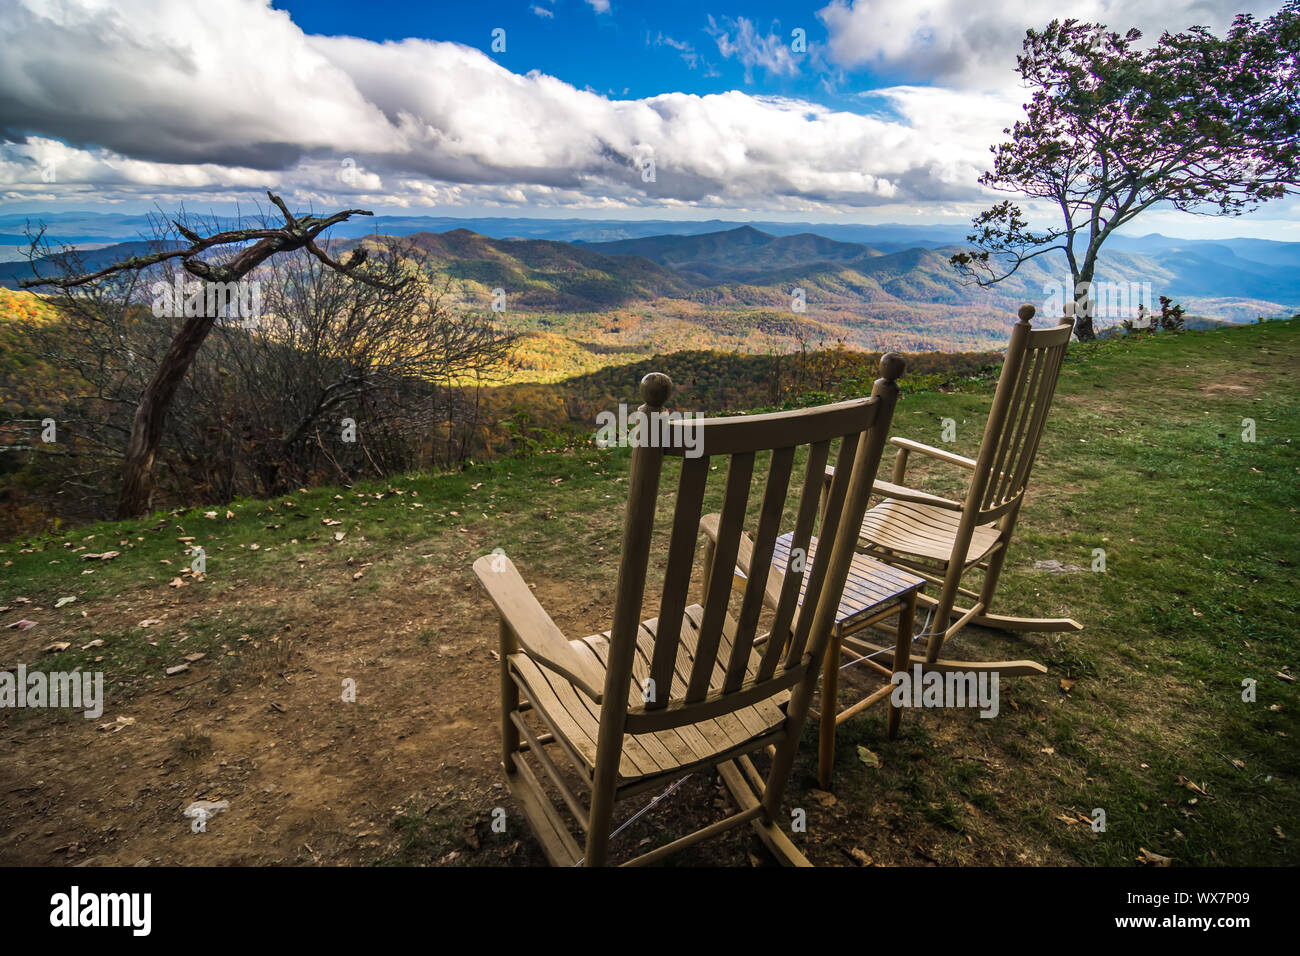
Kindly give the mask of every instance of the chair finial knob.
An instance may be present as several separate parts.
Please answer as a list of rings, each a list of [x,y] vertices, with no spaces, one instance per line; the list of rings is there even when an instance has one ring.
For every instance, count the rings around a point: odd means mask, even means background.
[[[1029,304],[1025,304],[1020,307],[1018,311],[1018,317],[1021,322],[1028,324],[1035,314],[1036,310],[1034,306]]]
[[[672,393],[674,386],[669,376],[660,372],[652,372],[644,376],[640,384],[640,393],[644,404],[651,408],[662,408]]]
[[[880,359],[880,376],[889,381],[894,382],[904,373],[906,362],[902,355],[894,352],[887,352]]]

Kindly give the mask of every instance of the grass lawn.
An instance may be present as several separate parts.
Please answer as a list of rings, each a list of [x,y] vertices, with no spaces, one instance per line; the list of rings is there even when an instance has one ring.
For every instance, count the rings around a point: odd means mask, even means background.
[[[53,711],[0,711],[0,778],[17,785],[0,793],[0,863],[533,863],[541,856],[499,783],[494,619],[469,570],[474,557],[498,547],[508,552],[571,638],[609,627],[628,454],[590,448],[476,465],[467,470],[106,523],[0,546],[0,626],[35,620],[29,629],[0,628],[0,669],[103,670],[108,701],[99,721]],[[1300,862],[1300,783],[1296,568],[1300,325],[1292,321],[1072,347],[999,593],[1000,614],[1076,617],[1082,633],[1015,635],[969,628],[949,645],[952,656],[1043,660],[1048,676],[1003,680],[999,717],[981,720],[976,711],[905,711],[900,739],[888,743],[879,708],[841,728],[834,794],[815,792],[815,729],[809,728],[787,805],[807,809],[808,833],[795,836],[816,864],[1130,864],[1163,856],[1179,866]],[[898,405],[894,433],[940,445],[945,417],[955,422],[955,452],[976,452],[993,384],[957,391],[908,393]],[[722,804],[714,779],[696,779],[621,839],[632,842],[668,839]],[[678,857],[680,863],[769,863],[756,838],[737,832]],[[230,809],[196,835],[178,810],[191,799],[229,799]],[[923,488],[953,493],[960,475],[912,458]],[[188,574],[196,544],[206,552],[202,580]],[[1049,559],[1083,569],[1060,574],[1034,568]],[[488,825],[498,805],[511,821],[502,835]],[[339,687],[354,679],[357,703],[343,702]],[[879,767],[859,760],[859,746],[879,757]],[[1104,810],[1104,833],[1086,822]]]

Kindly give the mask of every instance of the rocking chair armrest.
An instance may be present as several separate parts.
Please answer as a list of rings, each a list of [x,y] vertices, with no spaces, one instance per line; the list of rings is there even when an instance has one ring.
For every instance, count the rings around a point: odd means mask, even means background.
[[[530,590],[511,560],[502,553],[481,556],[473,565],[474,573],[498,611],[504,624],[512,631],[521,646],[529,655],[564,677],[596,703],[601,703],[605,674],[593,656],[589,659],[580,654],[563,634]]]
[[[965,508],[961,502],[909,488],[876,478],[871,491],[872,496],[885,497],[936,506],[946,510],[961,511]],[[825,470],[825,481],[828,486],[834,475],[835,467],[828,465]]]
[[[960,511],[964,509],[963,503],[954,500],[908,488],[903,486],[880,480],[876,480],[873,486],[872,493],[880,496],[934,506],[947,510]]]
[[[889,442],[899,448],[915,452],[972,470],[976,468],[977,462],[973,459],[940,449],[915,441],[891,435]]]
[[[784,575],[774,566],[769,569],[768,579],[765,583],[764,596],[764,603],[774,610],[779,604]],[[752,566],[754,541],[746,532],[742,531],[739,539],[736,562],[737,567],[748,577]],[[700,521],[700,527],[711,543],[716,545],[719,532],[720,515],[715,513],[703,516]]]

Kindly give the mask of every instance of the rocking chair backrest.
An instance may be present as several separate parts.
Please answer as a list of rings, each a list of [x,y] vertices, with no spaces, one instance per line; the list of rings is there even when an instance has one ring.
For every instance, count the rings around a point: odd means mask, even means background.
[[[903,361],[891,353],[881,359],[881,374],[870,397],[816,408],[762,415],[696,420],[669,420],[661,412],[673,386],[668,377],[654,372],[641,382],[642,406],[657,442],[639,441],[634,449],[602,714],[626,714],[626,732],[641,732],[693,723],[756,703],[795,685],[824,650],[853,553],[856,534],[837,535],[841,528],[860,525],[892,418]],[[819,509],[819,495],[833,440],[840,439],[837,466],[803,603],[808,612],[797,614],[801,574],[786,574],[774,614],[771,639],[754,647],[766,586],[788,494],[799,495],[791,548],[807,550]],[[654,647],[648,666],[635,655],[664,457],[681,458]],[[687,669],[681,634],[698,540],[706,483],[712,469],[726,475],[714,558],[705,571],[704,595],[693,664]],[[772,452],[753,541],[753,558],[733,632],[724,633],[757,452]],[[794,476],[796,451],[804,445],[808,452],[801,476]],[[629,691],[634,683],[650,693]]]
[[[1029,323],[1036,310],[1027,304],[1019,309],[1019,321],[1015,324],[982,441],[966,503],[968,510],[979,515],[981,522],[994,519],[1016,508],[1023,497],[1074,325],[1074,317],[1066,316],[1054,328],[1034,330]]]

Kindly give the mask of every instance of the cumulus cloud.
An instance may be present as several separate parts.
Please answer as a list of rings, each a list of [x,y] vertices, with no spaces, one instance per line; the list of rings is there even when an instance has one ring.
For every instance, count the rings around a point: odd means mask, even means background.
[[[974,4],[957,0],[834,0],[817,14],[827,28],[828,60],[847,70],[869,69],[910,79],[936,80],[969,86],[1006,87],[1016,82],[1013,71],[1027,27],[1042,28],[1054,18],[1099,22],[1121,32],[1135,26],[1152,40],[1165,30],[1176,31],[1200,24],[1220,32],[1238,12],[1269,13],[1278,9],[1279,0],[1148,0],[1137,5],[1129,0],[1011,0]]]
[[[351,37],[308,36],[266,0],[211,0],[203,6],[153,0],[84,0],[53,6],[22,0],[0,24],[0,180],[12,194],[44,195],[52,191],[41,164],[55,152],[60,184],[99,188],[105,197],[192,190],[212,196],[271,187],[324,203],[346,196],[381,206],[480,203],[606,208],[706,206],[790,211],[942,200],[979,201],[975,179],[987,162],[987,146],[1015,116],[1018,101],[1003,94],[900,86],[874,92],[854,113],[791,98],[756,96],[737,91],[702,96],[675,92],[630,101],[608,98],[541,73],[515,74],[484,52],[455,43],[411,39],[379,43]],[[768,56],[758,34],[732,31],[737,57],[749,35],[754,57]],[[788,69],[772,49],[773,69]]]

